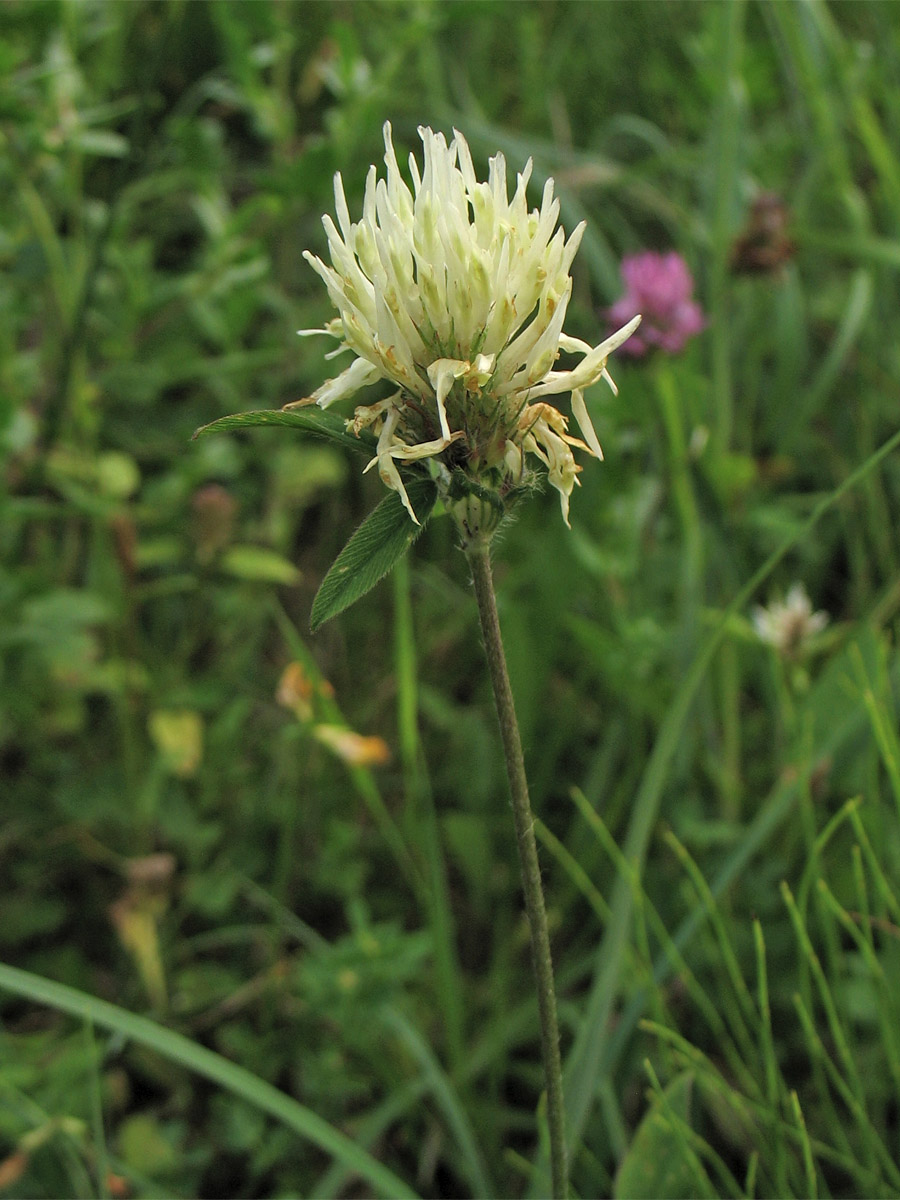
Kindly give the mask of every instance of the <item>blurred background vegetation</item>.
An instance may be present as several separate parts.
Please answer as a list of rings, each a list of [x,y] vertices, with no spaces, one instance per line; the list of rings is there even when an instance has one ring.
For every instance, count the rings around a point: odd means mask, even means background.
[[[354,214],[388,118],[398,148],[417,148],[417,124],[464,131],[482,172],[495,150],[556,179],[566,229],[588,219],[567,330],[596,343],[629,252],[676,249],[689,261],[709,326],[677,359],[615,363],[620,394],[591,397],[607,461],[585,469],[566,533],[554,494],[536,497],[500,541],[495,571],[541,838],[559,984],[576,1195],[898,1195],[900,1136],[900,760],[896,716],[900,471],[890,455],[840,498],[834,492],[897,428],[900,367],[900,20],[892,3],[421,2],[11,1],[0,12],[0,952],[3,962],[152,1017],[294,1097],[424,1196],[541,1194],[538,1033],[505,783],[464,562],[446,521],[433,522],[403,569],[313,638],[307,632],[311,600],[329,564],[384,488],[339,451],[280,429],[189,440],[195,428],[231,411],[281,407],[333,374],[317,343],[294,335],[331,317],[326,295],[300,254],[325,248],[320,221],[340,169]],[[219,1088],[157,1049],[110,1030],[86,1001],[87,1022],[35,1004],[4,975],[0,1004],[0,1191],[21,1197],[371,1195],[351,1164],[264,1112],[249,1090]],[[798,582],[832,619],[823,633],[776,649],[757,636],[750,609]],[[772,552],[791,547],[722,628],[721,614]]]

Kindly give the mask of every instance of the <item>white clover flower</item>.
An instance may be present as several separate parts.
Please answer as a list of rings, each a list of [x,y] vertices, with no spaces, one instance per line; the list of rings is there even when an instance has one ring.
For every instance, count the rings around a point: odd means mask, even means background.
[[[602,451],[585,405],[584,390],[602,378],[616,389],[605,367],[610,354],[636,330],[639,316],[595,347],[561,332],[573,284],[568,272],[586,226],[582,222],[567,240],[557,222],[560,202],[553,198],[553,180],[547,179],[540,208],[529,211],[525,193],[532,169],[531,159],[519,175],[513,199],[508,199],[505,158],[499,153],[490,160],[487,183],[477,179],[466,140],[456,131],[448,147],[444,135],[420,127],[425,156],[422,173],[413,155],[409,158],[412,192],[401,177],[387,122],[384,127],[386,179],[379,179],[375,165],[369,169],[361,221],[351,222],[340,173],[334,178],[337,227],[329,216],[323,217],[332,266],[306,251],[305,257],[322,278],[340,315],[320,330],[303,330],[302,335],[325,333],[341,341],[331,356],[349,350],[354,362],[304,400],[324,408],[383,378],[399,389],[381,403],[358,408],[349,426],[357,432],[367,426],[378,438],[374,464],[387,486],[398,492],[413,520],[417,521],[397,464],[433,459],[439,486],[457,472],[502,497],[522,483],[527,453],[547,466],[549,481],[560,493],[563,516],[568,525],[569,498],[578,479],[573,446],[602,459]],[[567,392],[583,440],[569,436],[566,417],[545,399]],[[554,370],[560,351],[583,356],[571,370]]]
[[[811,601],[802,583],[796,583],[790,588],[785,601],[772,600],[767,607],[756,606],[751,615],[754,627],[760,639],[774,647],[780,653],[790,657],[812,637],[823,630],[830,620],[829,615],[824,611],[813,612]]]

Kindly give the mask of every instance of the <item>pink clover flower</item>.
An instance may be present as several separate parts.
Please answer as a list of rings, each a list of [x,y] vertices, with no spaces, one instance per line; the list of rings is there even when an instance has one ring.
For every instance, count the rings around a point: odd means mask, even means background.
[[[705,327],[706,320],[700,307],[692,298],[694,282],[685,260],[675,251],[661,254],[651,250],[623,258],[621,269],[626,288],[626,293],[607,310],[606,318],[614,326],[619,326],[640,312],[643,317],[641,326],[620,349],[620,353],[640,358],[654,347],[668,354],[678,354],[688,341]]]

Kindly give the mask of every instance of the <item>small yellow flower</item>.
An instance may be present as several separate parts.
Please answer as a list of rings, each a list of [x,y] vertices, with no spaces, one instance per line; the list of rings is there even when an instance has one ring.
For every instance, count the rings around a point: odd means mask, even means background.
[[[448,146],[444,136],[422,127],[423,168],[409,155],[412,191],[403,180],[387,123],[384,128],[386,179],[369,169],[361,221],[351,222],[340,173],[335,177],[336,222],[324,216],[331,266],[307,251],[306,257],[323,280],[339,315],[322,329],[300,331],[304,335],[324,333],[340,341],[333,355],[348,351],[356,357],[344,371],[318,388],[310,399],[324,408],[382,379],[398,389],[378,404],[358,408],[349,425],[357,433],[365,427],[378,437],[373,465],[417,521],[400,473],[402,465],[427,459],[445,498],[451,495],[451,476],[457,473],[502,498],[523,482],[527,454],[545,464],[550,483],[560,492],[564,520],[578,473],[572,447],[603,457],[584,399],[584,390],[603,378],[614,388],[606,367],[608,356],[638,328],[639,316],[594,347],[561,331],[573,285],[568,272],[586,227],[581,223],[568,239],[557,225],[559,210],[551,178],[545,184],[540,208],[529,211],[526,196],[532,161],[519,173],[513,199],[508,198],[505,159],[501,153],[490,159],[488,181],[478,181],[467,142],[458,131]],[[546,398],[571,392],[572,412],[584,440],[568,436],[566,419]],[[554,369],[561,351],[582,357],[571,370]]]
[[[375,766],[384,764],[390,760],[390,750],[386,742],[378,736],[363,736],[349,729],[333,725],[322,724],[315,726],[313,732],[315,737],[345,763],[350,766]]]
[[[293,660],[285,668],[279,680],[276,692],[276,699],[279,704],[293,711],[301,722],[308,722],[313,719],[316,701],[320,698],[331,699],[334,695],[334,689],[326,679],[319,677],[313,678],[302,663]]]
[[[148,720],[148,730],[151,738],[156,746],[166,770],[181,778],[189,778],[195,774],[203,758],[204,727],[202,715],[193,710],[158,710],[151,713]]]

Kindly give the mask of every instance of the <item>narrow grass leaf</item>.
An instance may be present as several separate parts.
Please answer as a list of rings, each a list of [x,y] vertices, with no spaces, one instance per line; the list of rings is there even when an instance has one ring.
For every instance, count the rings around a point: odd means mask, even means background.
[[[877,697],[875,690],[879,683],[870,678],[860,647],[852,646],[852,654],[862,697],[890,784],[897,807],[900,813],[900,741],[893,725],[890,695],[886,681],[882,678]]]
[[[690,879],[699,900],[706,912],[718,945],[722,964],[726,971],[738,1002],[739,1011],[735,1012],[735,1031],[752,1055],[758,1030],[758,1018],[734,948],[716,899],[695,861],[673,832],[669,829],[664,836],[667,844],[675,853]]]
[[[896,212],[900,205],[900,166],[891,138],[884,133],[877,108],[859,86],[859,64],[858,43],[844,35],[834,17],[822,3],[808,7],[810,18],[829,53],[840,81],[845,103],[855,122],[859,138],[867,153],[867,158],[881,182],[886,199]]]
[[[740,1142],[750,1147],[765,1137],[763,1145],[752,1151],[756,1156],[753,1187],[747,1186],[743,1194],[752,1195],[758,1181],[763,1192],[778,1195],[799,1195],[803,1191],[795,1179],[786,1189],[780,1188],[772,1174],[772,1144],[787,1141],[802,1152],[802,1135],[794,1122],[786,1119],[760,1095],[754,1097],[741,1093],[711,1060],[676,1031],[646,1020],[639,1023],[642,1029],[674,1047],[685,1064],[695,1075],[699,1091],[708,1109],[717,1112],[719,1121],[726,1120]],[[833,1165],[856,1181],[860,1194],[874,1193],[880,1177],[877,1171],[861,1164],[848,1147],[847,1152],[815,1139],[809,1139],[814,1156]],[[803,1008],[802,1001],[797,995],[794,1002]],[[819,1040],[817,1053],[824,1050]],[[811,1037],[817,1037],[810,1023]]]
[[[841,906],[825,880],[820,877],[818,887],[826,903],[839,922],[846,936],[855,943],[868,969],[872,980],[880,996],[880,1000],[875,1007],[881,1033],[884,1055],[896,1089],[900,1093],[900,1053],[897,1042],[895,1002],[892,988],[886,978],[884,969],[870,940],[872,931],[861,914],[856,914],[856,919]],[[863,924],[865,932],[859,927]]]
[[[900,1171],[878,1135],[867,1114],[826,1049],[816,1029],[814,1021],[798,992],[793,995],[794,1005],[801,1023],[811,1057],[822,1066],[832,1086],[854,1119],[872,1157],[871,1162],[854,1164],[856,1170],[851,1172],[859,1178],[864,1175],[870,1178],[877,1178],[875,1162],[879,1162],[882,1169],[880,1178],[882,1195],[896,1195],[900,1185]],[[885,1179],[889,1180],[892,1191],[888,1192],[884,1187]]]
[[[753,932],[757,966],[758,994],[758,1006],[761,1018],[760,1028],[762,1053],[766,1085],[766,1099],[774,1114],[779,1110],[780,1075],[775,1050],[771,1018],[765,943],[762,926],[759,920],[754,917]],[[772,1166],[779,1194],[788,1195],[787,1166],[785,1155],[785,1144],[783,1139],[775,1138]]]
[[[781,889],[783,898],[788,909],[797,939],[804,957],[808,963],[816,984],[834,1044],[846,1073],[853,1086],[855,1094],[861,1106],[864,1100],[865,1091],[850,1049],[847,1032],[819,957],[812,944],[804,919],[787,883],[782,881]]]
[[[398,494],[393,492],[385,498],[355,532],[326,575],[314,600],[311,617],[311,629],[314,633],[322,624],[344,610],[377,584],[414,542],[421,532],[436,502],[437,490],[432,480],[415,480],[406,487],[409,500],[420,521],[419,526],[413,523]]]
[[[812,1150],[807,1132],[805,1120],[796,1090],[792,1089],[790,1094],[792,1110],[801,1136],[801,1146],[806,1178],[806,1195],[812,1200],[816,1200],[818,1193],[816,1173]]]
[[[760,586],[794,546],[808,538],[822,517],[900,445],[899,430],[843,480],[839,486],[819,501],[801,527],[790,534],[738,592],[723,613],[716,629],[708,636],[669,707],[646,767],[634,802],[624,852],[633,863],[641,865],[656,820],[671,763],[681,742],[682,732],[702,682],[735,613],[743,609]],[[587,1122],[604,1063],[604,1055],[609,1037],[608,1022],[619,984],[627,946],[632,905],[631,889],[622,875],[616,882],[611,905],[612,918],[597,956],[594,980],[575,1041],[566,1061],[565,1080],[570,1146],[578,1142]],[[766,821],[776,819],[786,798],[779,794],[766,809]],[[741,859],[744,848],[735,853],[735,863]]]
[[[679,1114],[673,1106],[670,1094],[678,1080],[673,1080],[665,1090],[661,1086],[651,1062],[646,1060],[645,1069],[650,1076],[655,1095],[672,1130],[682,1138],[681,1152],[691,1162],[698,1185],[698,1190],[710,1196],[729,1195],[739,1196],[740,1186],[722,1158],[704,1138],[695,1131],[691,1123]],[[720,1179],[718,1190],[713,1186],[705,1164],[709,1165]]]
[[[869,892],[862,860],[862,849],[857,843],[852,848],[852,868],[855,888],[857,897],[858,915],[861,930],[870,948],[874,951],[874,923],[869,896]]]
[[[825,252],[838,258],[859,262],[867,262],[874,265],[900,268],[900,244],[894,240],[872,236],[848,234],[804,227],[794,230],[795,241],[802,247]]]
[[[94,1152],[96,1159],[95,1169],[97,1194],[101,1200],[108,1200],[110,1171],[104,1123],[103,1096],[103,1088],[100,1073],[101,1054],[98,1049],[91,1021],[86,1019],[83,1032],[89,1065],[89,1092],[90,1118]]]
[[[797,894],[797,906],[804,922],[808,909],[808,901],[813,882],[821,868],[821,857],[824,850],[831,840],[847,819],[852,821],[852,817],[862,803],[862,797],[858,796],[847,800],[828,822],[816,838],[808,857],[807,865],[803,872]]]
[[[4,964],[0,964],[0,987],[39,1004],[48,1006],[119,1033],[219,1085],[275,1118],[341,1162],[385,1197],[415,1198],[416,1194],[395,1174],[374,1159],[347,1137],[311,1110],[238,1065],[181,1035],[150,1020],[78,990]]]
[[[812,381],[807,387],[792,417],[793,427],[801,426],[819,411],[839,379],[849,357],[862,333],[872,305],[874,292],[872,272],[867,268],[860,268],[854,273],[842,315],[828,349]]]
[[[900,923],[900,902],[892,886],[881,867],[864,826],[858,808],[853,808],[849,815],[860,848],[875,884],[877,892],[886,911],[890,913],[895,923]]]
[[[811,1045],[835,1088],[856,1119],[861,1133],[874,1159],[880,1162],[894,1187],[900,1187],[900,1170],[894,1162],[866,1111],[866,1093],[855,1061],[850,1050],[847,1031],[818,956],[813,947],[805,924],[788,885],[783,881],[781,889],[800,948],[814,978],[833,1044],[843,1069],[843,1075],[824,1048],[820,1038],[813,1026],[813,1018],[799,996],[795,997],[795,1003]]]
[[[750,1153],[744,1186],[743,1193],[749,1200],[753,1200],[756,1192],[756,1184],[759,1162],[759,1152],[755,1150]]]
[[[712,244],[709,303],[711,312],[720,313],[727,311],[730,228],[739,176],[745,91],[740,84],[746,7],[742,0],[718,9],[718,70],[715,82],[716,94],[711,123],[712,133],[708,149],[713,186],[711,190],[709,219],[711,224]],[[713,432],[719,450],[724,452],[730,446],[733,420],[733,399],[731,321],[714,321],[711,329],[712,359]]]
[[[470,1122],[453,1085],[417,1029],[396,1008],[385,1008],[382,1013],[382,1018],[387,1026],[392,1029],[418,1063],[428,1081],[432,1094],[447,1119],[461,1154],[460,1166],[472,1186],[474,1195],[486,1199],[496,1193],[490,1180]]]
[[[463,993],[463,974],[458,959],[456,929],[437,814],[425,756],[419,737],[416,647],[408,561],[401,557],[393,574],[394,595],[395,667],[397,686],[397,721],[403,771],[408,830],[424,848],[428,876],[427,901],[433,940],[437,994],[443,1017],[451,1072],[458,1078],[465,1055],[465,1003]]]
[[[614,1182],[613,1195],[616,1200],[648,1200],[653,1197],[686,1198],[698,1195],[698,1176],[705,1181],[704,1195],[712,1195],[712,1190],[701,1166],[687,1145],[683,1134],[674,1127],[669,1114],[674,1111],[686,1124],[690,1118],[691,1095],[694,1081],[693,1072],[685,1071],[676,1077],[654,1100],[634,1135],[628,1152],[622,1162]]]
[[[535,832],[540,842],[553,856],[568,876],[572,884],[590,905],[602,926],[605,926],[609,918],[609,908],[603,896],[593,883],[588,874],[576,859],[539,818],[535,818]]]
[[[796,807],[798,794],[819,762],[832,760],[839,750],[861,735],[866,723],[864,713],[849,707],[842,719],[830,721],[822,730],[822,739],[799,775],[782,778],[762,804],[737,847],[731,852],[714,878],[711,889],[714,896],[720,897],[730,888]],[[618,1018],[615,1030],[604,1048],[600,1064],[601,1080],[610,1076],[646,1006],[646,993],[638,988]],[[681,951],[691,943],[706,917],[698,906],[684,917],[670,939],[671,945],[656,958],[655,975],[659,982],[672,972],[672,950]],[[900,919],[900,902],[893,895],[874,854],[856,810],[850,808],[850,818],[883,903]]]

